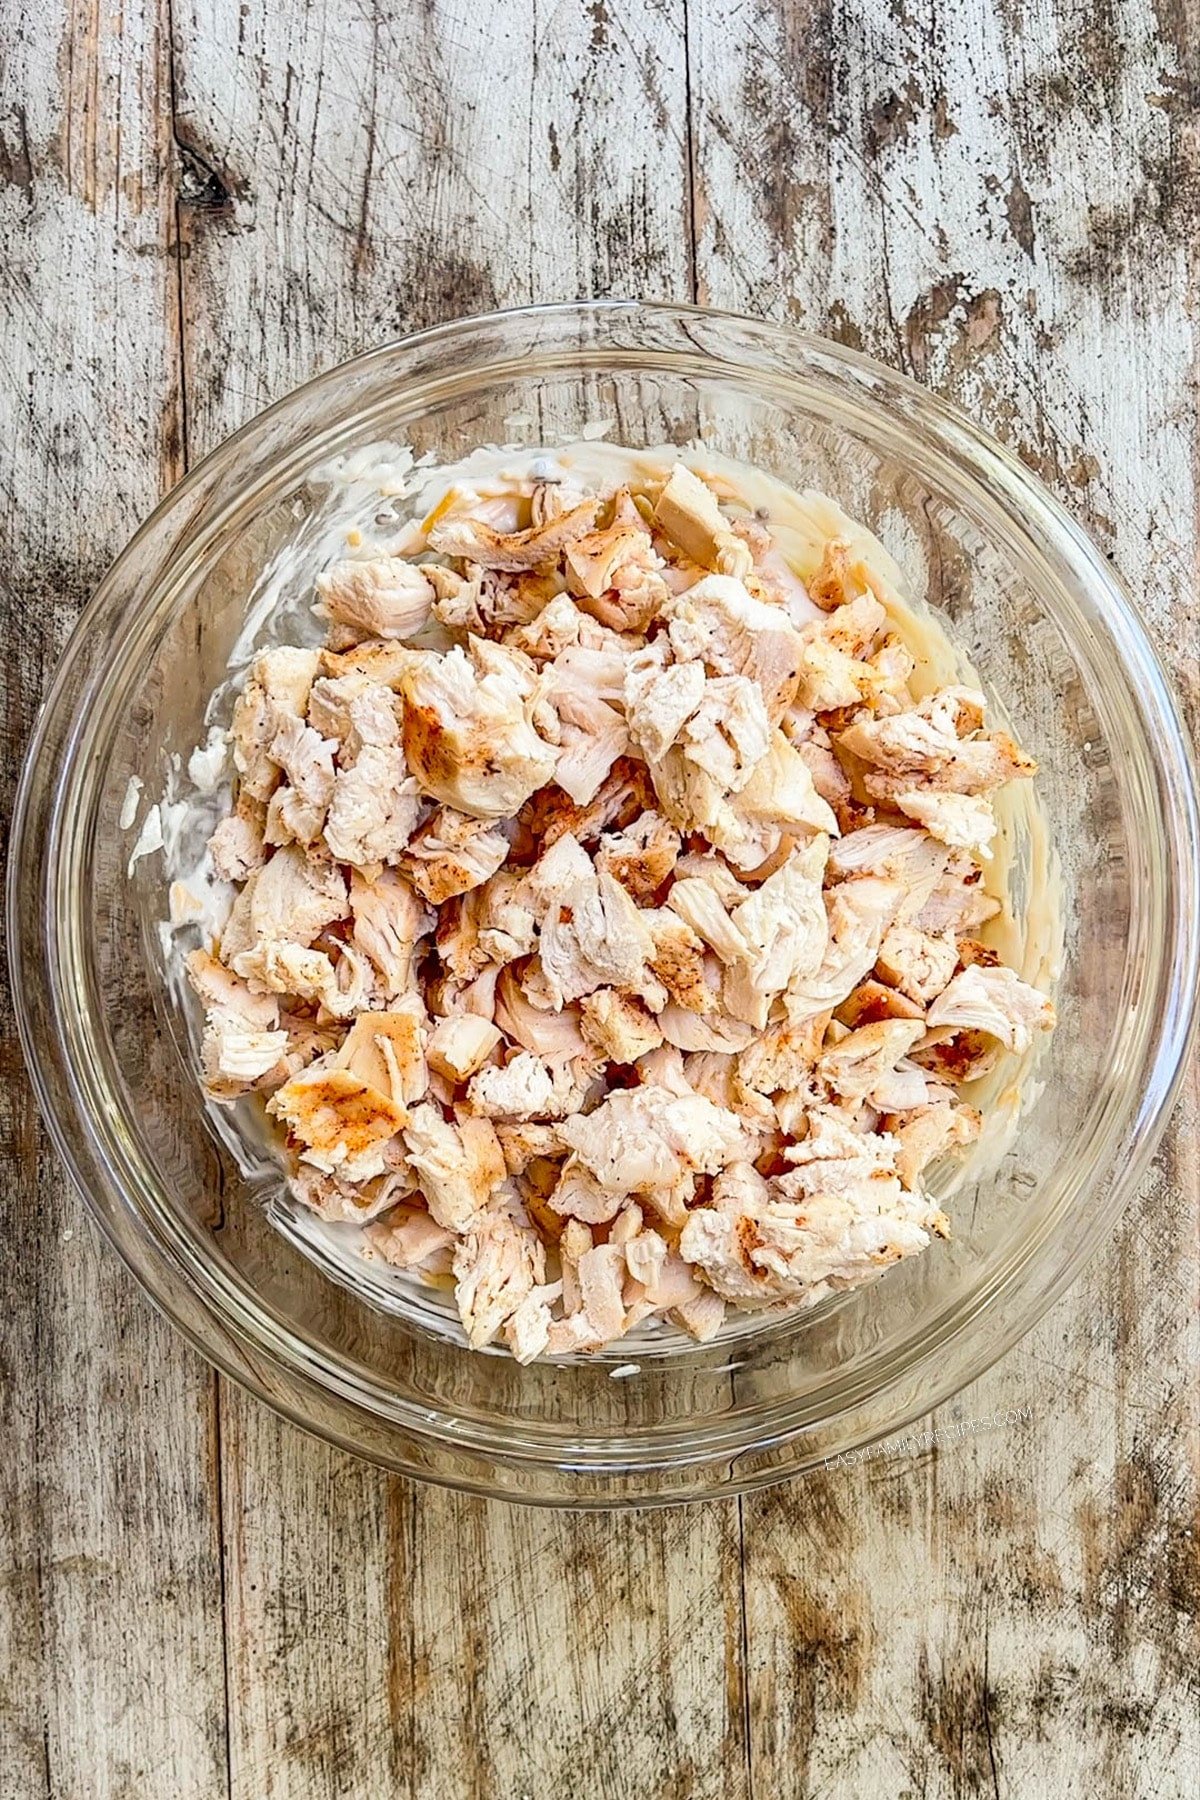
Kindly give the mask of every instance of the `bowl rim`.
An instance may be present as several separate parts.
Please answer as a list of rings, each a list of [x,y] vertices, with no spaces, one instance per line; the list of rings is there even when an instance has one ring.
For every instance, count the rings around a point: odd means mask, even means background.
[[[486,1494],[504,1494],[495,1479],[494,1454],[466,1475],[414,1465],[391,1444],[373,1449],[326,1417],[317,1425],[300,1404],[315,1397],[381,1422],[327,1365],[320,1380],[312,1372],[312,1358],[281,1358],[278,1340],[268,1345],[216,1305],[211,1285],[199,1291],[162,1242],[133,1234],[119,1210],[127,1198],[117,1185],[117,1212],[102,1203],[56,1109],[47,1059],[56,1047],[40,1044],[28,996],[17,918],[38,758],[95,620],[106,604],[128,559],[208,478],[274,421],[378,362],[458,340],[471,332],[540,320],[622,315],[677,322],[691,317],[754,332],[782,359],[789,348],[832,372],[857,378],[918,409],[941,443],[974,483],[999,474],[1042,514],[1104,595],[1127,680],[1140,675],[1139,719],[1157,775],[1167,775],[1175,803],[1168,822],[1169,894],[1173,901],[1200,893],[1200,848],[1194,755],[1177,699],[1131,596],[1094,543],[1038,477],[956,406],[869,356],[812,333],[722,309],[621,298],[601,301],[561,301],[471,315],[386,341],[315,375],[259,412],[207,453],[168,491],[111,564],[75,623],[39,709],[14,798],[6,884],[9,970],[21,1047],[52,1142],[87,1206],[153,1303],[211,1363],[307,1430],[400,1471]],[[1182,1002],[1159,1027],[1148,1062],[1154,1078],[1129,1107],[1138,1129],[1090,1246],[1066,1259],[1057,1277],[1017,1309],[1017,1322],[993,1332],[948,1378],[925,1377],[918,1402],[851,1440],[854,1448],[896,1433],[964,1387],[1020,1340],[1079,1274],[1136,1190],[1167,1121],[1196,1025],[1200,937],[1194,919],[1176,904],[1175,948],[1182,948]],[[667,1504],[709,1492],[725,1496],[797,1473],[821,1457],[799,1455],[789,1467],[755,1471],[749,1464],[715,1487],[694,1486],[681,1493],[646,1492],[642,1479],[663,1473],[655,1459],[612,1466],[569,1459],[580,1474],[631,1477],[616,1496],[574,1495],[560,1484],[555,1493],[515,1492],[507,1497],[551,1504]],[[709,1471],[778,1444],[802,1442],[804,1427],[757,1435],[743,1452],[725,1446],[694,1459],[696,1469]],[[283,1365],[293,1387],[286,1397],[258,1369],[256,1358]],[[440,1430],[412,1419],[385,1429],[441,1443]],[[537,1477],[564,1464],[523,1455],[509,1459]],[[78,728],[77,705],[65,743],[69,752]],[[1157,730],[1144,731],[1149,710]]]

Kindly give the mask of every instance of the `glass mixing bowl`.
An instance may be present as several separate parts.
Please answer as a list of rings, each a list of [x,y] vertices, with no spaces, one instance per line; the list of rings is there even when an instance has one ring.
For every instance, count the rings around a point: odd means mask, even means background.
[[[104,1230],[153,1299],[223,1371],[308,1429],[405,1473],[513,1499],[580,1505],[648,1503],[721,1495],[776,1480],[898,1429],[963,1387],[1018,1339],[1078,1273],[1135,1189],[1163,1124],[1186,1049],[1197,986],[1197,823],[1187,741],[1167,683],[1134,611],[1101,555],[1030,473],[953,409],[859,355],[791,331],[702,310],[615,302],[541,308],[465,320],[377,350],[317,379],[252,422],[181,481],[127,548],[80,619],[42,711],[17,800],[8,880],[12,976],[26,1052],[53,1139]],[[1060,1025],[1000,1167],[955,1195],[953,1239],[813,1313],[749,1323],[704,1348],[675,1339],[590,1362],[522,1368],[504,1356],[473,1354],[417,1317],[386,1312],[319,1270],[296,1232],[281,1232],[265,1204],[280,1177],[246,1172],[213,1126],[197,1083],[190,1023],[165,983],[163,865],[154,854],[129,867],[130,833],[119,822],[134,775],[153,797],[196,743],[261,579],[321,500],[314,469],[386,439],[449,461],[482,441],[554,442],[600,420],[629,444],[703,439],[796,485],[824,488],[873,528],[938,610],[1038,762],[1063,887]],[[1045,878],[1024,848],[1014,873],[1018,906]]]

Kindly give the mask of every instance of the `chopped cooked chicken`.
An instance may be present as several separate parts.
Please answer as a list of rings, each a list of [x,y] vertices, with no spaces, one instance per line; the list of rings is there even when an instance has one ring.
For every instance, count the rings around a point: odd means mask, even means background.
[[[950,846],[973,850],[984,856],[990,856],[990,847],[998,828],[989,800],[985,797],[943,792],[928,793],[914,786],[897,787],[891,798],[900,810],[923,826],[933,837]]]
[[[232,967],[241,952],[258,948],[262,943],[287,942],[308,946],[326,926],[344,917],[349,904],[345,880],[335,867],[318,868],[297,847],[290,846],[278,850],[264,866],[252,872],[235,902],[221,936],[220,958]]]
[[[694,563],[703,568],[738,577],[748,574],[753,564],[749,548],[735,535],[723,514],[711,489],[683,463],[676,463],[658,498],[654,513],[655,522],[664,535]]]
[[[407,775],[403,752],[398,746],[365,745],[352,765],[338,770],[325,824],[325,841],[336,860],[363,869],[397,861],[420,817],[420,793],[416,781]]]
[[[390,1264],[401,1269],[419,1268],[429,1272],[450,1272],[450,1258],[444,1254],[456,1243],[455,1233],[437,1224],[426,1210],[401,1204],[367,1227],[364,1234],[370,1249]]]
[[[481,1068],[469,1081],[468,1102],[474,1112],[490,1118],[517,1121],[533,1119],[547,1120],[563,1118],[578,1107],[583,1093],[572,1071],[561,1063],[551,1067],[530,1052],[521,1050],[505,1065],[492,1064]]]
[[[411,983],[413,958],[418,941],[433,928],[434,917],[425,909],[412,887],[396,873],[388,870],[372,877],[355,870],[350,878],[349,905],[353,926],[353,942],[365,953],[375,967],[385,998],[392,999],[408,991]]]
[[[366,561],[351,561],[338,564],[317,578],[317,589],[325,612],[331,620],[350,629],[352,639],[406,639],[418,635],[428,622],[435,595],[433,588],[421,570],[402,557],[395,556]]]
[[[636,985],[653,953],[653,941],[637,907],[612,876],[602,871],[571,882],[556,905],[552,903],[542,926],[539,951],[541,965],[555,1005],[576,1000],[602,986],[628,987]]]
[[[1055,1009],[1047,997],[1018,978],[1007,966],[987,967],[973,964],[967,967],[951,981],[927,1011],[927,1024],[931,1032],[940,1028],[971,1029],[997,1039],[1015,1052],[1023,1053],[1031,1048],[1035,1032],[1051,1030],[1055,1022]]]
[[[465,559],[485,569],[514,573],[545,568],[562,556],[569,546],[589,534],[599,509],[599,499],[592,497],[556,518],[520,531],[501,532],[482,520],[451,514],[432,526],[428,533],[429,545],[442,555]]]
[[[716,1004],[716,997],[706,978],[704,942],[683,919],[665,909],[643,911],[643,920],[651,935],[652,947],[649,964],[654,976],[662,983],[676,1007],[700,1014],[711,1012]]]
[[[698,661],[667,664],[657,643],[635,653],[625,665],[624,708],[630,734],[645,756],[652,761],[661,760],[676,741],[685,724],[699,705],[705,690],[707,678],[703,663]]]
[[[933,935],[899,923],[889,929],[881,942],[876,969],[881,980],[924,1007],[944,991],[954,973],[958,958],[957,944],[950,933]]]
[[[838,747],[868,767],[864,785],[872,796],[892,801],[899,792],[912,792],[923,785],[932,792],[978,795],[989,793],[1011,778],[1033,775],[1037,766],[1020,752],[1006,734],[978,735],[985,707],[982,696],[970,689],[948,688],[928,697],[911,710],[871,719],[861,718],[837,736]]]
[[[482,885],[501,867],[509,852],[509,839],[498,829],[447,807],[440,807],[417,829],[397,859],[397,866],[427,902],[435,906],[452,897]]]
[[[621,832],[603,833],[595,859],[597,870],[609,873],[640,907],[653,906],[655,897],[673,872],[681,850],[681,839],[677,830],[653,810],[646,810]]]
[[[944,1102],[919,1108],[892,1125],[891,1129],[900,1147],[896,1154],[896,1168],[903,1186],[910,1191],[917,1191],[921,1175],[929,1164],[940,1160],[954,1149],[968,1145],[978,1138],[982,1125],[981,1115],[973,1108]]]
[[[512,816],[529,796],[553,777],[557,749],[538,734],[532,720],[536,688],[532,665],[502,646],[472,638],[469,655],[458,646],[443,656],[430,655],[419,665],[408,670],[400,682],[404,701],[403,745],[408,764],[423,789],[445,803],[473,816],[496,818]]]
[[[649,1191],[659,1186],[668,1187],[684,1172],[714,1172],[746,1145],[743,1123],[699,1095],[678,1096],[664,1089],[648,1086],[614,1092],[590,1115],[566,1119],[560,1127],[561,1137],[603,1186],[621,1193]]]
[[[439,1020],[430,1034],[426,1048],[426,1055],[430,1067],[456,1084],[464,1082],[481,1068],[502,1041],[502,1032],[495,1024],[474,1014],[461,1012]]]
[[[617,761],[629,750],[629,730],[622,712],[599,693],[585,666],[580,665],[578,653],[566,651],[548,667],[545,678],[547,699],[557,715],[560,742],[554,773],[557,784],[579,806],[592,802]]]
[[[724,574],[706,577],[670,600],[661,612],[669,620],[668,635],[679,652],[698,654],[713,673],[745,675],[759,687],[771,725],[778,725],[797,695],[804,641],[783,609],[753,597],[742,582]]]
[[[631,1064],[663,1042],[663,1035],[653,1015],[642,1001],[609,987],[599,989],[582,999],[580,1006],[582,1035],[593,1050],[607,1060],[619,1064]]]
[[[243,792],[239,797],[235,811],[219,822],[209,840],[209,850],[215,872],[223,880],[233,883],[244,883],[253,871],[261,867],[268,857],[264,833],[266,813],[262,805]]]
[[[328,1058],[320,1059],[282,1085],[268,1103],[268,1112],[282,1120],[301,1148],[301,1157],[327,1173],[342,1171],[347,1178],[366,1179],[382,1173],[382,1145],[404,1125],[408,1113],[386,1092]]]
[[[466,1117],[450,1122],[431,1101],[415,1107],[404,1128],[405,1149],[418,1186],[436,1222],[459,1232],[508,1177],[503,1152],[490,1119]]]
[[[490,451],[438,498],[413,474],[426,513],[397,525],[389,508],[316,583],[326,647],[265,650],[246,673],[231,723],[235,792],[208,846],[212,872],[236,891],[217,944],[189,957],[188,977],[205,1011],[199,1058],[213,1100],[260,1094],[282,1131],[290,1191],[322,1221],[359,1228],[362,1250],[407,1282],[453,1283],[466,1342],[503,1345],[519,1361],[594,1354],[650,1322],[710,1341],[728,1310],[809,1305],[921,1249],[949,1226],[923,1186],[926,1169],[974,1142],[983,1123],[959,1090],[1053,1024],[1053,1006],[975,935],[1000,908],[1006,865],[991,802],[1000,785],[1035,768],[1005,733],[986,731],[983,698],[969,687],[935,686],[906,645],[896,574],[881,547],[825,498],[726,478],[714,453],[621,456],[609,445],[522,460]]]
[[[231,726],[234,762],[239,775],[241,792],[256,800],[268,801],[280,777],[280,770],[268,751],[283,722],[289,718],[303,720],[312,683],[320,664],[318,651],[283,647],[261,653],[253,663],[234,710]]]
[[[899,1110],[894,1105],[884,1107],[878,1097],[880,1089],[894,1076],[896,1064],[924,1035],[925,1025],[922,1019],[884,1019],[855,1028],[838,1043],[824,1052],[816,1066],[818,1076],[842,1099],[854,1101],[867,1100],[881,1110]],[[918,1071],[919,1095],[916,1105],[925,1099],[925,1081]]]
[[[470,1347],[480,1349],[490,1343],[535,1287],[543,1284],[545,1272],[545,1247],[519,1204],[500,1196],[471,1220],[454,1251],[455,1298]]]

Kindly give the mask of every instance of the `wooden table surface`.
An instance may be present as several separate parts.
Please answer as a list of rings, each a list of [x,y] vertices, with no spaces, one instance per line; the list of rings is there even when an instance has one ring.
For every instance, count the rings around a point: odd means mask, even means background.
[[[0,115],[0,464],[7,788],[47,677],[80,605],[130,531],[186,466],[277,395],[349,353],[430,322],[498,305],[590,294],[689,298],[794,322],[863,348],[965,405],[1027,461],[1098,537],[1135,593],[1197,717],[1197,308],[1200,303],[1200,17],[1194,0],[588,0],[87,0],[2,0]],[[1198,1087],[1194,1071],[1144,1193],[1072,1292],[1014,1352],[935,1421],[972,1427],[948,1442],[711,1507],[618,1517],[527,1513],[394,1480],[310,1440],[214,1375],[152,1312],[96,1233],[45,1144],[6,1018],[0,1471],[0,1795],[5,1800],[361,1800],[731,1800],[802,1796],[1184,1796],[1197,1792]]]

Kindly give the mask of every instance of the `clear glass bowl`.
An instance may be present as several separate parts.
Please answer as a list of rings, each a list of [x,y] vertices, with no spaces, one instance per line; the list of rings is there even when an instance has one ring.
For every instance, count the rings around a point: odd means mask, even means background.
[[[55,1143],[103,1228],[151,1297],[216,1365],[285,1414],[337,1443],[406,1473],[512,1499],[578,1505],[649,1503],[722,1495],[783,1478],[901,1427],[971,1381],[1020,1337],[1078,1273],[1135,1188],[1161,1130],[1187,1045],[1197,986],[1197,819],[1188,745],[1167,683],[1131,605],[1102,557],[1032,475],[952,408],[856,354],[785,329],[696,309],[618,303],[557,306],[469,319],[377,350],[323,376],[264,413],[202,463],[166,499],[109,573],[70,640],[31,744],[14,816],[8,895],[13,984],[28,1058]],[[1062,872],[1065,924],[1057,1033],[1015,1140],[997,1173],[955,1197],[954,1238],[830,1306],[740,1331],[709,1347],[665,1343],[622,1374],[621,1359],[532,1368],[469,1351],[331,1281],[266,1216],[263,1181],[246,1178],[214,1130],[198,1088],[186,1020],[164,987],[162,862],[151,855],[128,872],[129,836],[118,824],[131,775],[160,792],[169,761],[203,739],[206,698],[225,675],[256,581],[316,502],[311,471],[331,457],[389,438],[448,461],[482,441],[555,441],[599,419],[630,444],[704,439],[793,483],[826,489],[875,530],[950,627],[1036,757]]]

